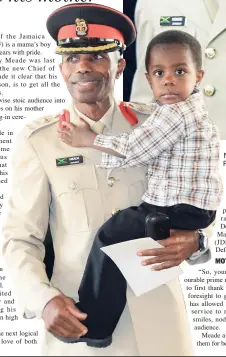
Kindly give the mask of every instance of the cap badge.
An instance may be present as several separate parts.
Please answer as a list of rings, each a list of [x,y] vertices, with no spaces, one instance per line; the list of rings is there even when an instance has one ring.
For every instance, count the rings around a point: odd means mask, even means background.
[[[75,22],[76,26],[76,35],[80,37],[85,36],[87,35],[88,31],[88,25],[86,21],[84,19],[76,18]]]

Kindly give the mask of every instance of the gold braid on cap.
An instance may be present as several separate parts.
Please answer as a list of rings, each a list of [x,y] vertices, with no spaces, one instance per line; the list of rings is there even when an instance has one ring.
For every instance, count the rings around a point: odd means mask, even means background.
[[[116,43],[107,44],[107,45],[92,47],[94,46],[82,47],[65,47],[57,46],[56,51],[57,53],[62,52],[62,53],[73,52],[90,51],[102,51],[117,47],[119,45]]]

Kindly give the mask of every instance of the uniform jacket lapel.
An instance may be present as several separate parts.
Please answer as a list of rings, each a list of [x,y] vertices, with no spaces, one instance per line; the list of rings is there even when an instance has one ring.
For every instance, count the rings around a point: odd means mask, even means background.
[[[98,151],[90,148],[75,147],[71,147],[66,144],[62,143],[63,146],[64,144],[65,150],[65,156],[68,155],[66,156],[82,155],[84,160],[87,159],[93,160],[91,161],[94,163],[99,164],[101,159],[101,152]],[[74,104],[70,104],[67,109],[69,111],[70,115],[70,122],[75,125],[78,124],[78,116],[75,111],[73,105]]]
[[[108,132],[108,135],[117,135],[126,132],[131,132],[132,130],[132,126],[131,128],[130,124],[125,118],[119,108],[119,103],[116,99],[114,106],[113,118],[112,123],[111,131]],[[110,168],[106,170],[108,178],[115,169],[114,168]]]
[[[120,109],[117,101],[116,100],[115,104],[113,116],[112,127],[112,135],[117,135],[126,132],[131,132],[132,130],[132,128],[130,124],[123,115]]]
[[[208,39],[207,46],[210,45],[213,40],[222,32],[226,30],[226,23],[225,19],[226,11],[226,1],[222,0],[224,1],[217,0],[219,1],[219,8],[217,12],[211,28]]]

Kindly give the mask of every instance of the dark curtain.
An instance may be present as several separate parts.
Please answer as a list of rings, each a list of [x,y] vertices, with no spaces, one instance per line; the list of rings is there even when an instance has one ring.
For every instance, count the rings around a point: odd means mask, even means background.
[[[136,42],[133,43],[133,44],[128,47],[124,53],[124,57],[127,63],[123,76],[123,100],[125,101],[129,101],[130,97],[132,81],[133,81],[133,77],[136,69]],[[123,11],[134,23],[134,13],[137,0],[123,0]]]

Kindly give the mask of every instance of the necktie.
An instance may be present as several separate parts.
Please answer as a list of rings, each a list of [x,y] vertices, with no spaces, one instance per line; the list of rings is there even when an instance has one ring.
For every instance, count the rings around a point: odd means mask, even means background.
[[[97,134],[102,134],[105,128],[106,127],[104,123],[103,124],[100,120],[96,122],[92,125],[91,129]]]

